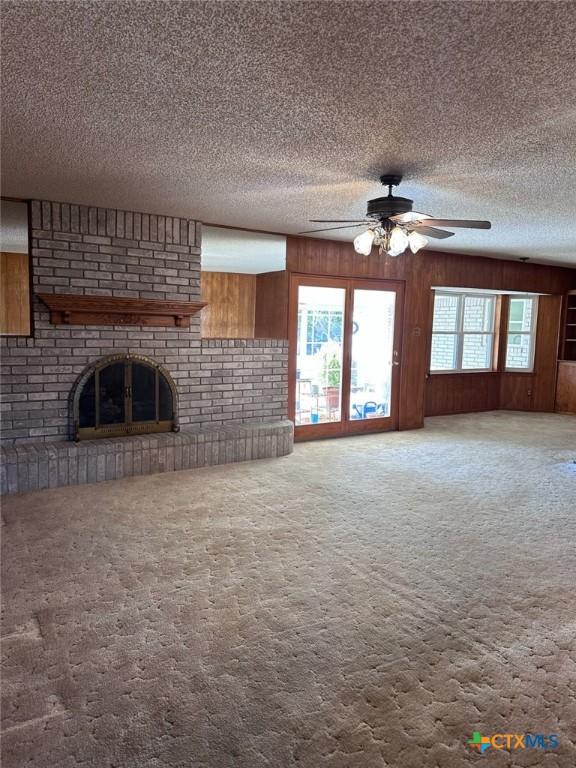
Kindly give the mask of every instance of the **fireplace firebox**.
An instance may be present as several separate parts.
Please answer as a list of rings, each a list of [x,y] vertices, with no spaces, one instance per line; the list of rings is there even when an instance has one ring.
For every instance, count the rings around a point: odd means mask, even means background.
[[[177,392],[173,381],[168,372],[158,363],[141,355],[125,354],[108,356],[87,367],[76,382],[71,394],[71,406],[72,436],[75,441],[98,438],[159,432],[178,431],[177,404]]]

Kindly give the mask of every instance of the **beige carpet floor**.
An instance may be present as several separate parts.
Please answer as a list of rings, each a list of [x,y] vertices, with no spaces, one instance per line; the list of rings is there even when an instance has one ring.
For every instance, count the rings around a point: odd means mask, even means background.
[[[3,714],[3,767],[192,768],[403,768],[479,766],[535,766],[573,768],[576,764],[576,464],[576,417],[496,412],[428,420],[426,430],[299,444],[292,457],[39,492],[6,499],[3,506],[4,635]],[[466,744],[473,733],[557,733],[559,749],[489,750],[482,756]]]

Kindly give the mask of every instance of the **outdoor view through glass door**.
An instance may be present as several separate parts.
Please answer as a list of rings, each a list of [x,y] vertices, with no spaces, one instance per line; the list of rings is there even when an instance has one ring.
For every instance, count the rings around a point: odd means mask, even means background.
[[[291,295],[291,368],[293,391],[293,415],[297,438],[317,437],[396,428],[397,424],[396,392],[399,367],[400,314],[402,306],[402,284],[380,281],[316,278],[293,276]]]

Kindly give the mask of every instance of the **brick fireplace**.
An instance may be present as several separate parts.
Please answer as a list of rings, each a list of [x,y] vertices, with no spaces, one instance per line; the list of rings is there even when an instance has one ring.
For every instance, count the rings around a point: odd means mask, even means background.
[[[31,244],[33,287],[33,335],[29,337],[2,337],[3,414],[1,441],[9,457],[29,455],[41,445],[54,447],[74,437],[73,411],[70,404],[77,378],[98,361],[111,356],[143,356],[166,371],[177,393],[179,427],[196,435],[229,430],[263,430],[266,425],[275,425],[283,437],[291,428],[285,421],[287,410],[287,341],[271,339],[201,339],[199,313],[190,317],[188,327],[147,324],[125,324],[119,314],[100,324],[80,322],[64,312],[57,322],[41,295],[61,302],[62,297],[93,297],[83,303],[130,301],[187,305],[200,302],[201,223],[187,219],[35,200],[31,204]]]

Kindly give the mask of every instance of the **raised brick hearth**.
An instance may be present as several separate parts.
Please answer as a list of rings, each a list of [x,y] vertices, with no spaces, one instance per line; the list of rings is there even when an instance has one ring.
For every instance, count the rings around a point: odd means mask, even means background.
[[[200,314],[190,317],[190,327],[147,327],[143,325],[52,325],[47,307],[36,294],[73,294],[83,296],[162,300],[168,302],[200,302],[201,224],[192,220],[75,205],[35,201],[31,205],[31,230],[34,324],[32,337],[2,337],[2,446],[23,446],[64,443],[71,437],[70,393],[79,374],[97,359],[120,353],[142,354],[163,366],[174,380],[178,395],[178,420],[182,429],[213,430],[214,426],[276,423],[287,418],[287,340],[270,339],[200,339]]]
[[[0,485],[3,495],[63,486],[89,483],[155,473],[159,473],[250,460],[283,456],[291,453],[293,446],[293,427],[290,421],[268,423],[190,428],[178,432],[85,441],[78,443],[68,442],[50,443],[0,448],[2,460]]]

